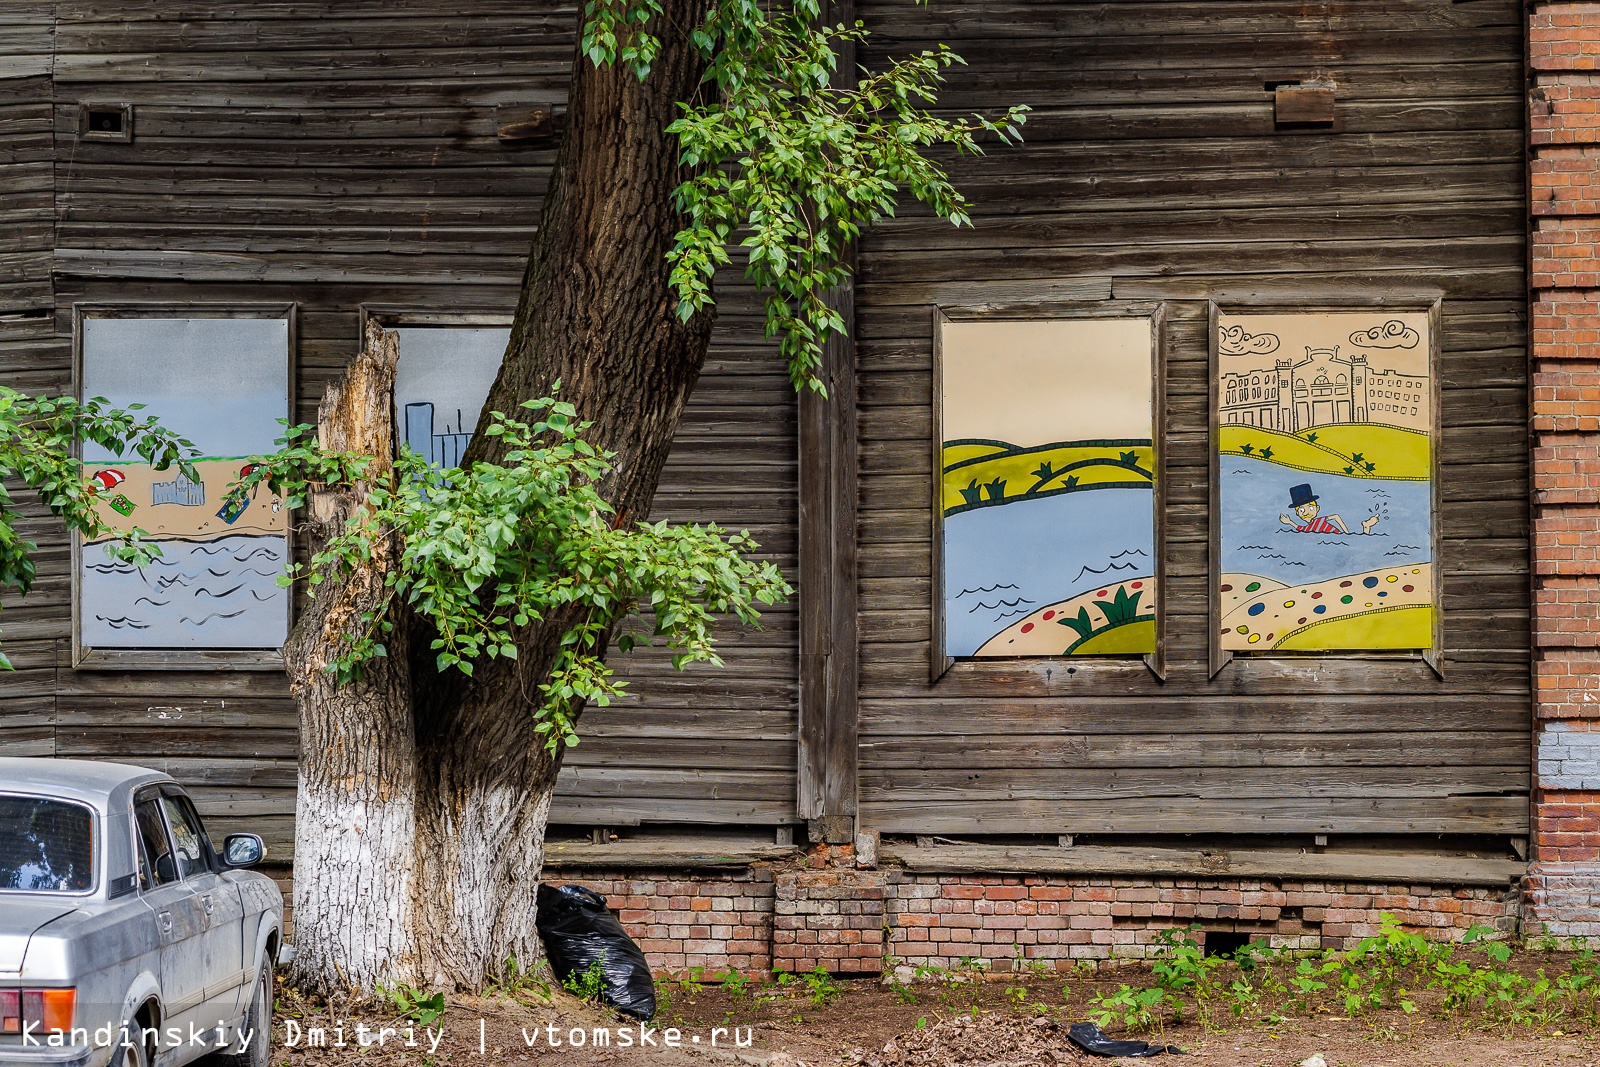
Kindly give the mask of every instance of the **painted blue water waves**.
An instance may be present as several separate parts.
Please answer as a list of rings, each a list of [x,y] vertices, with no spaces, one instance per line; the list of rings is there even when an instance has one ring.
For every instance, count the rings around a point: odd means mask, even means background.
[[[82,556],[81,641],[91,648],[278,648],[287,636],[287,591],[276,584],[288,560],[284,536],[235,535],[205,542],[161,541],[162,557],[143,570],[107,557],[101,544],[85,546]]]
[[[969,656],[1012,621],[1043,606],[1113,582],[1154,573],[1153,494],[1150,488],[1081,491],[966,512],[944,519],[945,647],[949,656]]]
[[[1303,472],[1261,460],[1227,455],[1220,457],[1222,564],[1224,572],[1254,574],[1290,583],[1317,581],[1389,566],[1429,562],[1431,550],[1431,485],[1425,482],[1385,480]],[[1323,519],[1336,514],[1353,533],[1348,535],[1297,534],[1279,521],[1281,515],[1294,516],[1290,506],[1290,486],[1309,483],[1318,499]],[[1361,522],[1376,513],[1380,518],[1369,534],[1361,534]]]

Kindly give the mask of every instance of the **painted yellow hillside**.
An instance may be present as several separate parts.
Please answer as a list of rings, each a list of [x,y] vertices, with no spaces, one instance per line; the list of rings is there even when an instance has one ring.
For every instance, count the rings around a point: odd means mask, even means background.
[[[1309,472],[1387,479],[1427,481],[1431,476],[1427,436],[1401,428],[1375,424],[1353,424],[1321,427],[1298,436],[1258,427],[1228,424],[1218,428],[1220,453],[1266,459],[1271,462]]]
[[[1362,453],[1365,459],[1378,462],[1378,474],[1386,469],[1419,472],[1407,476],[1426,479],[1431,469],[1430,442],[1427,434],[1419,431],[1385,425],[1356,423],[1328,425],[1297,434],[1304,439],[1315,434],[1317,444],[1347,456]]]
[[[987,506],[993,501],[1014,501],[1027,497],[1108,486],[1153,485],[1154,451],[1149,443],[1104,442],[1081,442],[1014,450],[945,464],[942,505],[946,513],[977,505]]]
[[[945,444],[942,451],[942,467],[947,468],[952,465],[985,456],[990,456],[1011,451],[1013,447],[1004,443],[988,441],[962,441]]]

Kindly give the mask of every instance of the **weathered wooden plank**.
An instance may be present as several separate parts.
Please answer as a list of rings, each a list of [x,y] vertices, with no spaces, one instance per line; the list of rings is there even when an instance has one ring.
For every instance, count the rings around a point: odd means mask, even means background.
[[[1422,798],[1301,798],[1291,795],[1265,802],[1255,799],[1208,798],[1202,801],[1165,797],[1066,801],[1014,800],[985,804],[936,801],[893,802],[875,792],[863,794],[863,821],[886,833],[1015,834],[1162,833],[1219,833],[1526,834],[1528,826],[1527,796]]]
[[[410,256],[347,256],[342,253],[297,256],[292,263],[263,254],[141,250],[107,250],[57,247],[52,264],[57,273],[82,277],[143,278],[181,280],[249,282],[281,282],[312,281],[373,284],[426,282],[437,285],[480,285],[501,281],[521,271],[520,261],[513,255],[464,255],[455,257],[456,265],[419,269]]]
[[[675,798],[669,803],[650,797],[592,799],[558,794],[553,800],[550,819],[553,825],[597,826],[636,826],[645,823],[696,823],[704,825],[788,825],[794,821],[794,802],[792,794],[786,800]]]
[[[249,758],[293,758],[296,753],[296,731],[291,729],[256,727],[244,729],[155,728],[114,723],[96,726],[62,725],[57,727],[57,750],[60,755],[82,758],[135,759],[151,756],[197,756]]]
[[[949,694],[939,687],[926,694],[863,699],[862,735],[870,744],[893,743],[896,739],[923,740],[929,750],[948,747],[974,758],[990,743],[982,737],[1042,736],[1055,739],[1082,738],[1089,746],[1118,745],[1115,734],[1170,736],[1174,720],[1183,732],[1212,740],[1193,742],[1226,751],[1236,737],[1250,737],[1266,730],[1303,734],[1311,740],[1333,732],[1415,734],[1419,743],[1430,737],[1448,738],[1463,732],[1502,732],[1526,739],[1531,729],[1531,701],[1526,694],[1394,694],[1376,702],[1361,694],[1327,692],[1286,718],[1281,694],[1233,694],[1224,699],[1206,699],[1183,693],[1161,694],[1137,701],[1086,693],[1070,699],[1005,695],[977,699]],[[1280,759],[1293,759],[1300,750],[1289,744],[1275,751]],[[959,747],[969,738],[976,738],[966,750]]]
[[[916,872],[1094,876],[1119,876],[1142,880],[1159,876],[1293,879],[1418,884],[1505,886],[1519,882],[1527,865],[1510,857],[1412,852],[1308,851],[1304,849],[1190,849],[1129,845],[1083,846],[1065,848],[972,844],[915,845],[886,840],[880,848],[880,859]]]
[[[55,33],[57,49],[66,54],[104,55],[126,53],[195,52],[234,52],[252,56],[277,52],[312,52],[325,50],[366,51],[374,45],[374,27],[369,19],[340,17],[335,8],[319,17],[298,19],[212,16],[188,17],[170,4],[160,21],[118,18],[102,22],[66,16]],[[505,48],[546,46],[565,37],[570,48],[578,25],[573,9],[553,4],[525,5],[509,18],[507,12],[486,13],[475,2],[459,12],[445,12],[437,6],[410,14],[400,9],[385,20],[380,34],[385,49],[453,50],[491,44]]]
[[[1281,204],[1265,210],[1236,208],[1176,209],[1163,211],[1159,243],[1164,244],[1200,240],[1219,244],[1219,235],[1226,234],[1229,242],[1276,241],[1290,235],[1301,240],[1387,240],[1400,237],[1475,238],[1487,231],[1509,231],[1524,222],[1526,204],[1513,188],[1500,200],[1467,205],[1443,203],[1421,204],[1401,212],[1386,204],[1342,207]],[[1118,210],[1009,214],[985,219],[980,210],[971,231],[930,224],[929,219],[903,216],[874,228],[870,246],[874,255],[883,257],[897,252],[948,247],[971,248],[1014,248],[1026,242],[1080,246],[1124,244],[1131,239],[1149,240],[1149,212]]]
[[[1366,0],[1332,6],[1238,0],[1219,2],[1180,2],[1155,5],[1101,5],[1074,3],[1005,3],[993,5],[967,0],[925,10],[883,2],[863,6],[879,36],[899,40],[920,35],[947,40],[1013,40],[1019,37],[1109,38],[1203,34],[1257,36],[1267,34],[1319,36],[1327,32],[1349,32],[1365,37],[1373,33],[1449,34],[1461,29],[1486,27],[1517,28],[1514,13],[1504,3],[1450,6],[1383,3]]]
[[[727,796],[773,803],[792,803],[795,794],[793,768],[785,762],[766,773],[752,771],[710,770],[695,767],[651,768],[621,765],[604,767],[563,765],[556,793],[566,802],[637,799],[642,798],[677,801],[717,800]]]
[[[204,11],[206,20],[263,22],[269,20],[316,20],[326,18],[390,20],[406,16],[437,16],[439,9],[437,0],[248,0],[244,2],[225,2],[207,5]],[[125,23],[150,21],[171,22],[181,18],[171,0],[65,0],[51,6],[63,24],[64,32],[71,32],[73,23]],[[528,14],[528,4],[516,0],[471,0],[470,11],[484,17],[511,19]],[[568,3],[552,2],[542,10],[570,13],[575,19],[577,8]]]
[[[681,869],[713,869],[721,867],[743,867],[757,862],[782,860],[797,855],[797,847],[774,844],[770,836],[741,835],[673,834],[669,835],[625,836],[619,840],[597,845],[590,839],[569,840],[559,839],[547,840],[545,866],[561,869],[621,869],[646,870],[654,868]]]
[[[437,78],[451,70],[468,77],[476,70],[493,70],[500,75],[551,73],[571,67],[572,44],[546,41],[506,47],[490,36],[469,47],[381,49],[308,49],[260,53],[213,50],[88,53],[57,52],[52,68],[57,84],[114,81],[126,83],[149,82],[257,82],[282,80],[393,81]]]
[[[1014,732],[1009,734],[941,732],[936,744],[917,736],[887,737],[874,733],[862,740],[861,755],[863,771],[956,769],[977,774],[981,767],[991,774],[1038,769],[1078,769],[1223,767],[1243,769],[1271,767],[1318,768],[1469,767],[1526,768],[1527,732],[1469,730],[1463,721],[1461,729],[1445,732],[1314,733],[1307,729],[1269,733],[1243,732],[1218,735],[1166,731],[1132,734]]]
[[[1149,678],[1140,664],[1129,662],[1062,663],[1055,660],[961,661],[940,680],[936,690],[941,699],[1013,697],[1136,698],[1188,695],[1191,700],[1232,700],[1235,696],[1277,694],[1298,700],[1307,692],[1388,697],[1401,694],[1486,695],[1527,698],[1530,675],[1524,650],[1522,662],[1501,662],[1448,655],[1447,678],[1437,680],[1420,660],[1411,658],[1289,657],[1274,659],[1237,659],[1212,680],[1203,664],[1174,656],[1165,686]],[[927,695],[927,645],[924,641],[892,644],[862,643],[861,666],[864,697]]]
[[[99,695],[88,697],[63,695],[58,700],[58,721],[73,728],[101,726],[132,727],[136,726],[169,727],[177,730],[231,728],[255,730],[259,728],[294,729],[297,725],[296,709],[286,695],[282,698],[269,700],[255,698],[231,699],[200,696],[170,696],[141,699],[123,696]]]
[[[626,765],[630,774],[646,768],[671,768],[677,771],[703,773],[696,768],[708,768],[703,774],[754,774],[765,777],[775,773],[792,785],[793,767],[786,762],[793,753],[793,731],[767,739],[740,733],[724,739],[681,735],[669,737],[649,737],[610,735],[604,745],[591,750],[583,743],[572,749],[564,757],[563,768],[583,769],[592,781],[613,766]],[[731,733],[725,719],[722,729]]]

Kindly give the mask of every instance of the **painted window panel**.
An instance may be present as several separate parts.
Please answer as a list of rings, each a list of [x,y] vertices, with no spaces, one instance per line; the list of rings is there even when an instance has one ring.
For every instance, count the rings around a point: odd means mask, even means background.
[[[510,327],[398,326],[399,355],[395,386],[396,419],[401,440],[438,467],[458,466],[500,367],[510,333]]]
[[[951,657],[1144,655],[1157,649],[1152,320],[1146,316],[1025,321],[940,321],[940,354],[942,450],[940,487],[944,652]]]
[[[229,490],[249,457],[274,451],[289,412],[290,323],[287,317],[127,317],[89,313],[81,321],[80,388],[82,397],[104,397],[119,408],[140,402],[166,426],[197,445],[200,482],[191,482],[174,469],[161,472],[139,458],[113,454],[91,442],[82,453],[102,519],[117,529],[143,528],[161,548],[161,557],[143,570],[107,557],[100,541],[80,545],[78,643],[89,649],[271,650],[280,647],[288,633],[289,593],[276,584],[287,565],[289,514],[265,486],[252,495]]]
[[[1430,650],[1436,635],[1432,346],[1428,312],[1217,313],[1217,430],[1220,551],[1218,602],[1221,647],[1228,652]]]

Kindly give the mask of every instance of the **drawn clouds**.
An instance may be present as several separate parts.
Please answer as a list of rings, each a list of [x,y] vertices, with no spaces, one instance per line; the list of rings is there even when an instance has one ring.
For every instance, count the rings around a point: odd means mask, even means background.
[[[1376,326],[1364,331],[1358,330],[1350,335],[1350,342],[1358,347],[1380,349],[1413,349],[1420,343],[1420,336],[1417,331],[1407,326],[1401,320],[1389,320],[1380,326]]]
[[[1232,325],[1221,328],[1219,342],[1220,352],[1224,355],[1262,355],[1271,353],[1277,350],[1280,342],[1278,336],[1270,333],[1250,334],[1241,325]]]

